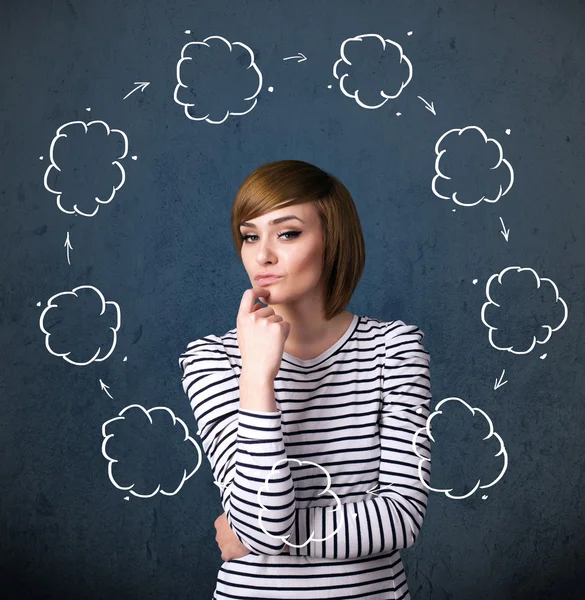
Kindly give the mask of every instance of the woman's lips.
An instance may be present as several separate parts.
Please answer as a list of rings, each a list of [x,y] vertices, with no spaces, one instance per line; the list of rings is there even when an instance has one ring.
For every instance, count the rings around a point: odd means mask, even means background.
[[[264,278],[260,278],[256,280],[257,284],[261,286],[268,285],[280,279],[282,277],[268,277]]]

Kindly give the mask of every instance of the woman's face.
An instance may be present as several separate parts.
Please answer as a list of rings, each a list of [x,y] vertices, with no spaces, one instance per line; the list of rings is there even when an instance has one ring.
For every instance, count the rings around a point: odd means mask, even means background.
[[[242,241],[241,257],[252,285],[264,288],[270,292],[268,304],[292,302],[308,294],[320,298],[322,294],[321,282],[324,242],[320,219],[312,201],[272,211],[240,225],[240,234],[246,238]],[[255,278],[259,273],[270,273],[281,277],[272,283],[257,282]],[[297,217],[274,223],[270,222],[283,217]]]

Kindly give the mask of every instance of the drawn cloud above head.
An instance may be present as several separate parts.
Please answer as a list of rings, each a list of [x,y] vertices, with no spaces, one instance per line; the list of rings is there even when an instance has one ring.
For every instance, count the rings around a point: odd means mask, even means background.
[[[185,116],[191,120],[207,122],[211,124],[222,124],[231,115],[243,115],[249,113],[256,105],[257,101],[256,97],[262,88],[262,75],[255,62],[254,54],[251,48],[241,42],[231,42],[220,36],[210,36],[201,41],[188,42],[182,49],[181,57],[177,64],[176,70],[177,84],[174,91],[174,101],[184,107]],[[220,92],[220,97],[208,95],[210,92]],[[192,101],[197,97],[197,102]]]
[[[336,61],[333,68],[333,74],[339,81],[340,88],[344,95],[354,99],[359,106],[370,109],[377,109],[384,105],[388,100],[397,98],[412,79],[413,70],[412,63],[404,53],[400,44],[377,34],[363,34],[344,40],[341,45],[340,52],[341,58]],[[380,50],[379,45],[383,53],[381,59],[373,60],[373,53]],[[369,93],[372,97],[366,102],[367,89],[376,90]],[[377,102],[381,96],[383,101]]]

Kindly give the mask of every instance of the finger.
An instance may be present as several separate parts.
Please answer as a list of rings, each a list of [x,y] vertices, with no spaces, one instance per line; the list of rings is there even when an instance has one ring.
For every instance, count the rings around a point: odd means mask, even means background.
[[[256,298],[260,297],[264,298],[268,296],[270,292],[264,288],[253,286],[255,287],[246,290],[242,296],[238,312],[238,316],[239,316],[253,312],[255,302]]]
[[[254,286],[251,290],[252,296],[252,303],[254,304],[257,298],[261,299],[267,305],[267,299],[270,295],[270,291],[264,288],[258,286]]]
[[[264,308],[267,308],[261,303],[263,302],[256,302],[253,307],[252,311],[250,312],[255,312]]]
[[[259,318],[263,318],[268,320],[272,320],[271,318],[275,316],[274,310],[269,306],[264,306],[260,303],[257,303],[254,311],[251,312],[259,314]]]

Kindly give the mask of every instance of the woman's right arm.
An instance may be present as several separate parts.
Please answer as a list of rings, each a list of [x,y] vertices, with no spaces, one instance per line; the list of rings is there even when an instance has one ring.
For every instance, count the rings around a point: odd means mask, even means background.
[[[281,427],[281,412],[276,409],[274,398],[274,380],[266,378],[257,379],[243,371],[239,381],[229,361],[221,340],[215,336],[208,336],[191,343],[178,360],[183,372],[182,383],[197,421],[202,444],[221,494],[221,501],[230,526],[240,541],[253,552],[261,554],[280,554],[285,545],[281,538],[289,536],[294,526],[296,504],[294,487],[284,445]],[[263,507],[261,522],[268,534],[260,526],[260,512]],[[258,490],[262,490],[261,499],[258,498]],[[270,484],[264,486],[267,476]]]

